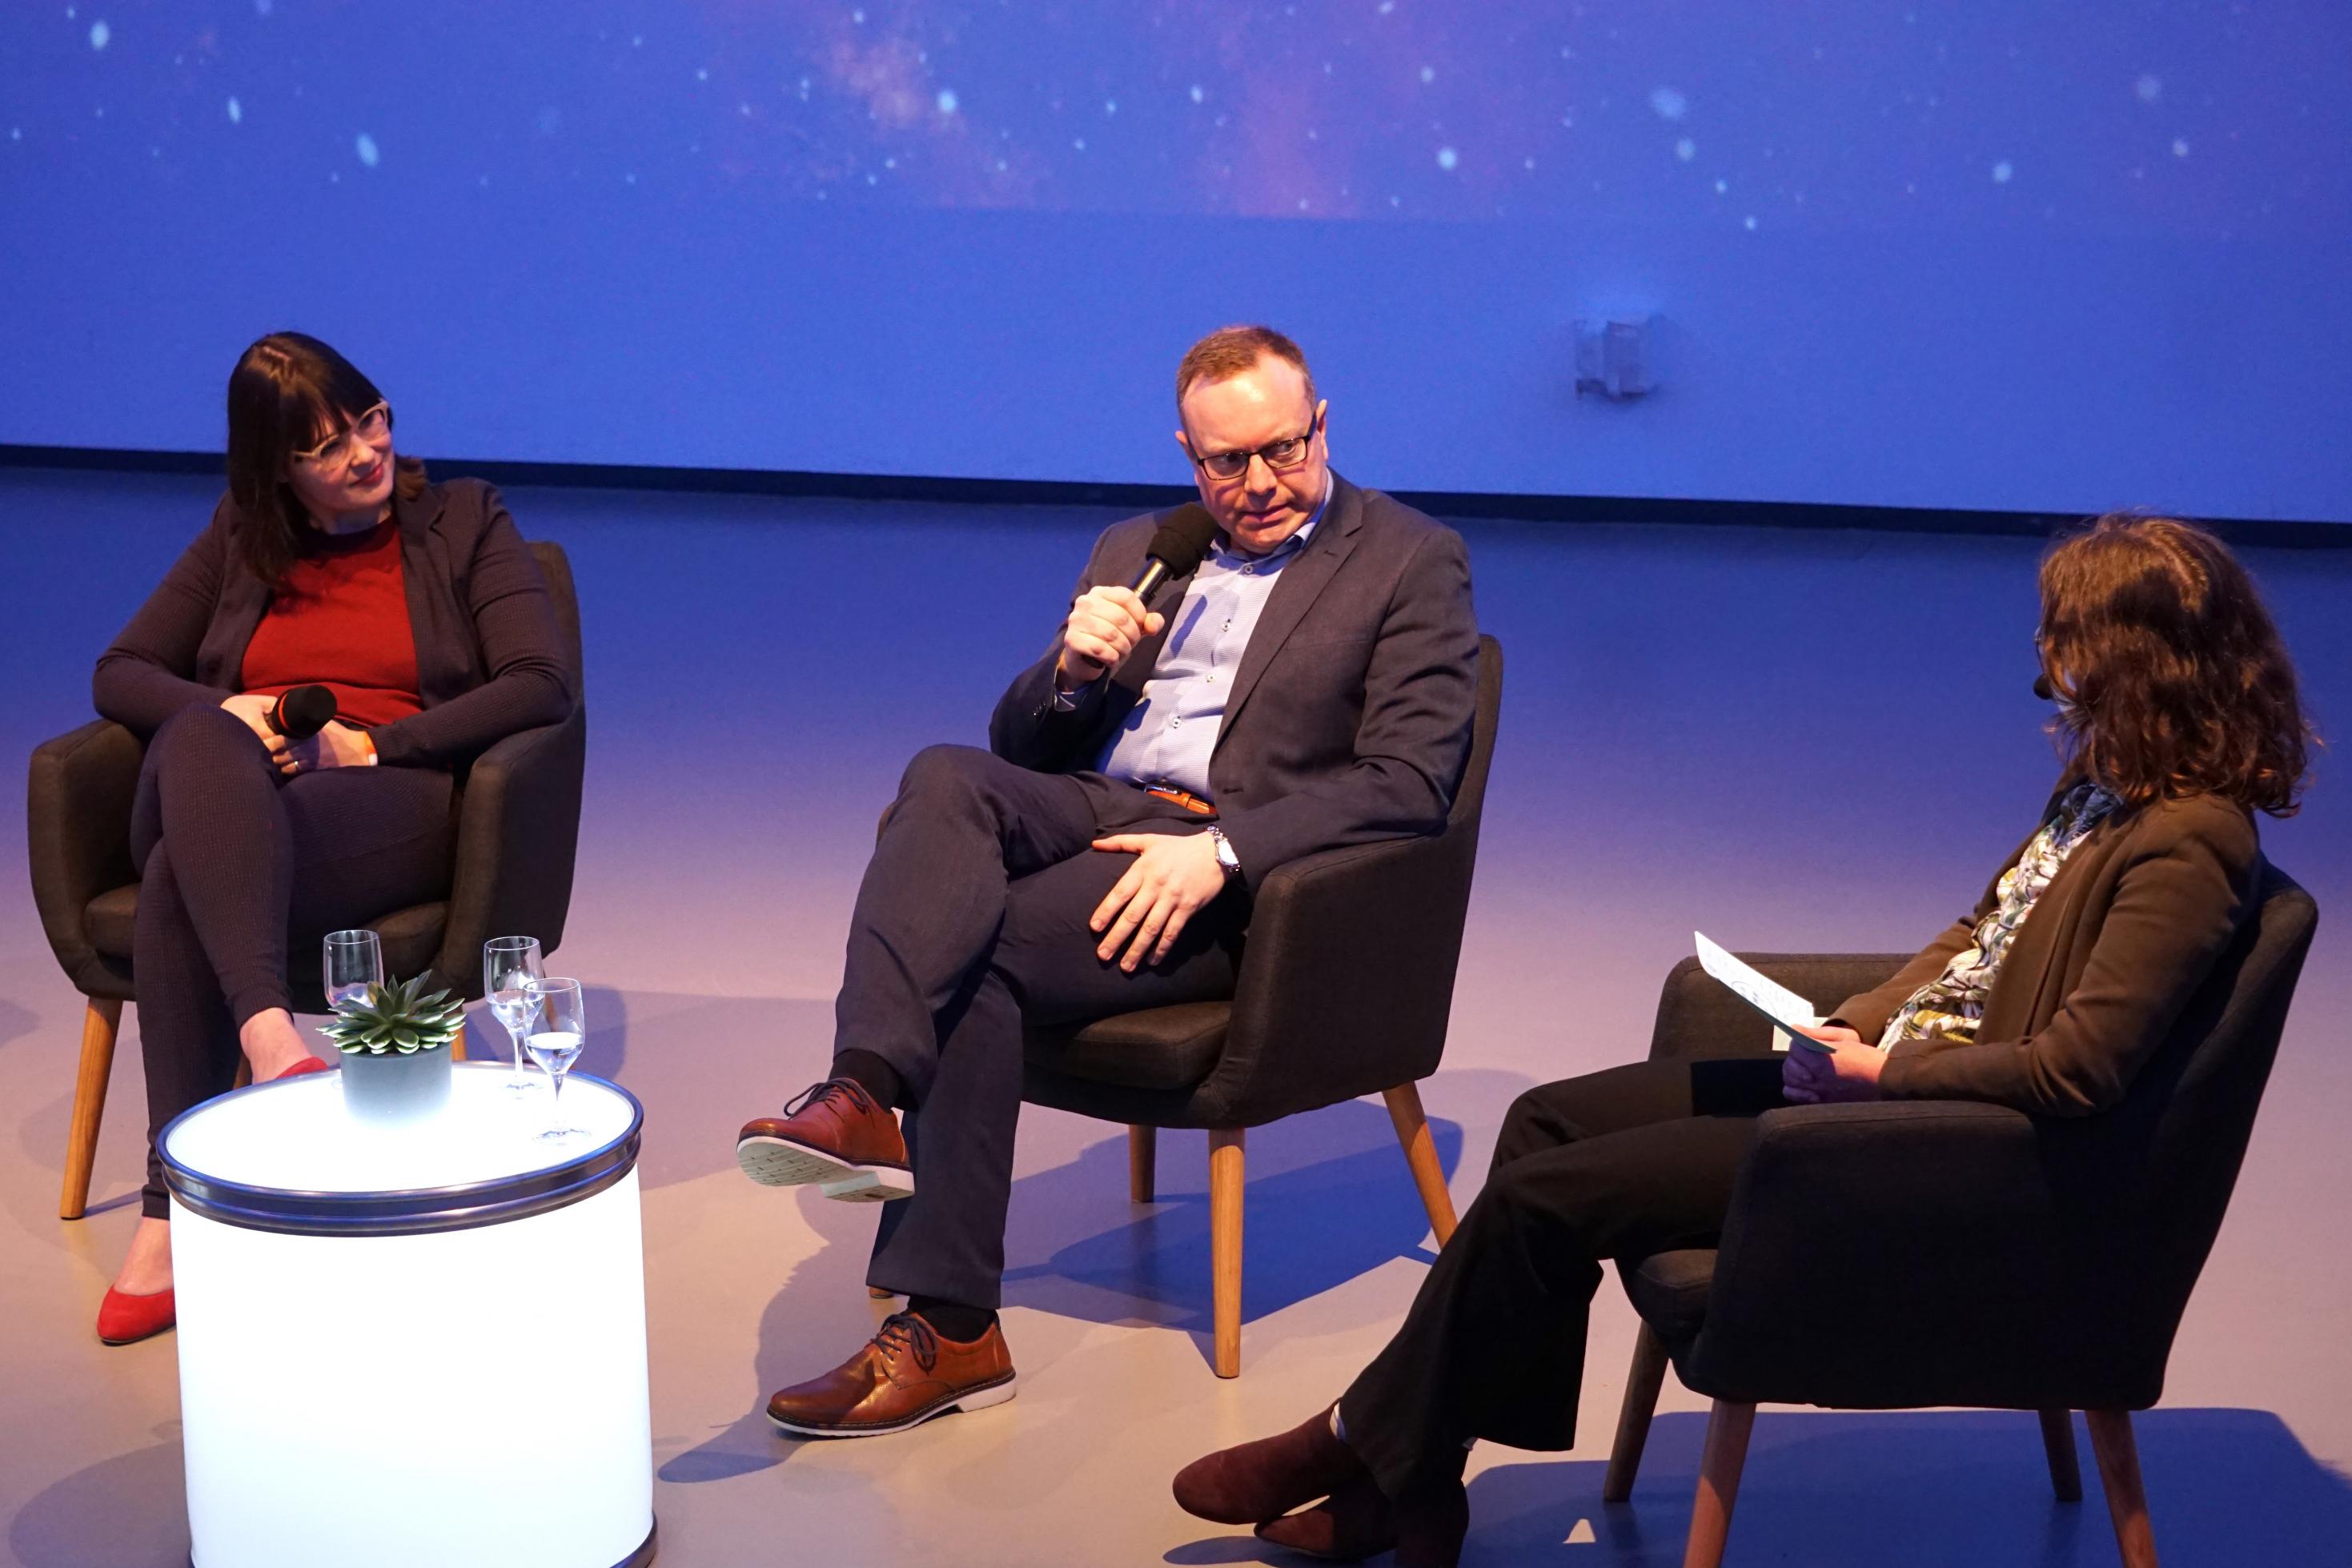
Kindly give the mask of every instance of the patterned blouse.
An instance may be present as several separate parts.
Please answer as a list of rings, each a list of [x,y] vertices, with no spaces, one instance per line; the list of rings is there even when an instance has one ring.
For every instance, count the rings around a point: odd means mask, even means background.
[[[1995,908],[1974,928],[1972,944],[1954,956],[1938,977],[1924,985],[1891,1016],[1878,1043],[1882,1051],[1907,1040],[1936,1040],[1971,1044],[1999,967],[2017,931],[2071,852],[2121,805],[2116,797],[2086,781],[2063,796],[2042,828],[1998,884]]]

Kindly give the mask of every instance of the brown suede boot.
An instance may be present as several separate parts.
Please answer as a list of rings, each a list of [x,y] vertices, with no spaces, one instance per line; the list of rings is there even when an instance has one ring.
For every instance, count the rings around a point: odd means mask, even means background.
[[[1397,1521],[1391,1504],[1369,1476],[1347,1485],[1319,1504],[1257,1526],[1255,1533],[1261,1539],[1310,1557],[1344,1562],[1357,1561],[1393,1548],[1398,1542]]]
[[[1308,1556],[1337,1561],[1358,1561],[1395,1548],[1397,1568],[1455,1568],[1466,1536],[1468,1514],[1465,1491],[1458,1479],[1444,1479],[1418,1493],[1405,1504],[1392,1504],[1369,1478],[1344,1487],[1316,1506],[1259,1526],[1255,1532],[1260,1538]]]
[[[1172,1490],[1178,1505],[1197,1517],[1226,1524],[1256,1524],[1273,1521],[1367,1475],[1360,1458],[1331,1432],[1328,1406],[1286,1433],[1220,1450],[1187,1465],[1174,1479]]]

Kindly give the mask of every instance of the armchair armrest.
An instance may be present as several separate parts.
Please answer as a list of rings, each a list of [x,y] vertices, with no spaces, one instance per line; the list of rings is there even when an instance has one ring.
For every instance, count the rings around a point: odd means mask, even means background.
[[[1772,1030],[1769,1023],[1708,975],[1694,956],[1683,958],[1671,970],[1662,990],[1650,1052],[1650,1060],[1762,1055],[1771,1052]],[[1833,954],[1808,955],[1742,953],[1737,956],[1773,980],[1809,998],[1818,1013],[1885,982],[1910,959],[1912,954]]]
[[[562,936],[573,880],[584,767],[586,718],[583,706],[561,723],[520,731],[499,741],[475,759],[464,783],[446,925],[436,967],[437,980],[470,1000],[481,995],[481,946],[495,935],[530,935],[551,955]]]
[[[1883,1409],[1946,1404],[2032,1408],[2070,1403],[2049,1391],[2105,1360],[2094,1301],[2113,1234],[2067,1196],[2075,1184],[2063,1178],[2065,1134],[2010,1108],[1973,1103],[1927,1101],[1790,1107],[1765,1113],[1734,1192],[1701,1330],[1684,1367],[1693,1387],[1718,1397]]]
[[[1225,1103],[1243,1124],[1252,1124],[1423,1078],[1434,1071],[1443,1052],[1469,893],[1468,847],[1434,835],[1335,849],[1285,862],[1263,878],[1254,904],[1225,1053],[1203,1091]]]
[[[146,745],[132,730],[102,718],[84,725],[37,747],[30,758],[27,790],[28,862],[32,889],[45,934],[69,979],[88,995],[121,997],[128,994],[127,977],[115,972],[89,943],[84,911],[92,898],[137,880],[129,842],[129,821]]]

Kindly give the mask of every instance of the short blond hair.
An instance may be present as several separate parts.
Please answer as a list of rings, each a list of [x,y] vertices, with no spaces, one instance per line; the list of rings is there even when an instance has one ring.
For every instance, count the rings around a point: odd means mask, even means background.
[[[1224,381],[1250,371],[1264,357],[1273,357],[1296,368],[1303,378],[1310,411],[1317,402],[1315,385],[1304,354],[1294,340],[1268,326],[1244,324],[1223,327],[1197,340],[1185,353],[1177,370],[1176,391],[1179,405],[1194,384]]]

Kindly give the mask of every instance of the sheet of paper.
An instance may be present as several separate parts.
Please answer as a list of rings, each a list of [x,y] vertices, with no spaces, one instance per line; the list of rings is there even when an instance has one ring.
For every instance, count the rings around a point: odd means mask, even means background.
[[[1774,1050],[1786,1051],[1793,1043],[1825,1051],[1830,1049],[1796,1031],[1822,1022],[1807,999],[1769,978],[1700,933],[1694,932],[1696,950],[1704,971],[1727,988],[1776,1025]]]

